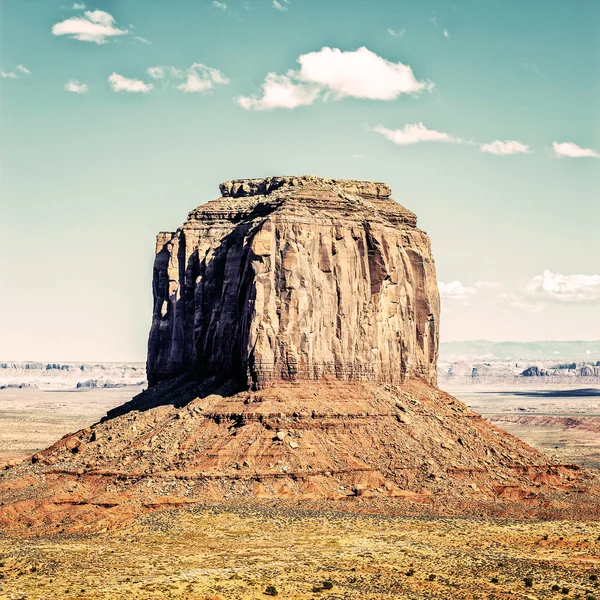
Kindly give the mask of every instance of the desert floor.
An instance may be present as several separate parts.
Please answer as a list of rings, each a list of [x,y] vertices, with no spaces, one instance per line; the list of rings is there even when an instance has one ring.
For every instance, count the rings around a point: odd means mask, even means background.
[[[67,433],[76,431],[98,421],[108,410],[129,400],[141,390],[137,388],[111,388],[67,390],[19,389],[0,389],[0,466],[10,460],[21,460],[42,449],[46,448]]]
[[[486,418],[495,425],[523,440],[548,455],[555,456],[562,462],[600,469],[600,386],[579,383],[570,385],[558,384],[543,385],[525,384],[514,386],[475,385],[456,387],[448,383],[440,386]]]
[[[1,540],[0,598],[23,599],[110,599],[127,598],[236,599],[267,598],[267,586],[274,586],[281,598],[375,599],[402,598],[496,598],[600,598],[600,524],[571,522],[513,522],[465,519],[427,519],[332,512],[311,513],[296,506],[281,502],[245,507],[196,508],[152,514],[129,525],[125,530],[92,536],[50,539]]]

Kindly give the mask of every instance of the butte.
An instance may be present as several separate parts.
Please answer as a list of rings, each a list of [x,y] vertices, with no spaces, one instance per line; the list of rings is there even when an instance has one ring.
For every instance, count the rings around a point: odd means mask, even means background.
[[[108,526],[144,511],[202,502],[280,499],[317,502],[346,501],[335,506],[368,510],[422,510],[431,513],[598,517],[600,487],[597,473],[558,463],[488,423],[457,400],[436,387],[440,303],[429,237],[417,227],[416,215],[391,199],[391,189],[382,183],[302,176],[236,180],[220,184],[221,197],[195,208],[178,231],[158,234],[152,284],[154,303],[147,362],[149,389],[111,412],[102,421],[66,437],[5,474],[0,484],[0,524],[14,528],[66,526],[72,530]]]

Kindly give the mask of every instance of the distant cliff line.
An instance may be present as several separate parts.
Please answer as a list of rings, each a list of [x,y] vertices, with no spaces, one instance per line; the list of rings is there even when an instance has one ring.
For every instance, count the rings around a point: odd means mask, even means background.
[[[13,388],[67,389],[78,388],[103,388],[146,385],[145,363],[141,362],[71,362],[1,361],[0,366],[0,389]]]
[[[474,360],[554,360],[562,362],[595,361],[600,360],[600,340],[594,341],[565,341],[501,342],[482,340],[473,340],[469,341],[440,342],[440,361]]]

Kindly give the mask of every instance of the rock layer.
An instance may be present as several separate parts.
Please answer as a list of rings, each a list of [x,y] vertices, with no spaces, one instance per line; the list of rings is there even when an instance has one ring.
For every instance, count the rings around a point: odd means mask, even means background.
[[[276,380],[317,379],[330,375],[343,380],[399,383],[414,377],[435,384],[438,343],[439,298],[428,236],[416,227],[416,216],[390,198],[391,190],[386,184],[302,176],[230,181],[220,185],[222,197],[194,209],[177,232],[158,234],[153,282],[154,310],[149,340],[147,369],[150,386],[184,373],[200,377],[222,375],[242,377],[256,390]]]

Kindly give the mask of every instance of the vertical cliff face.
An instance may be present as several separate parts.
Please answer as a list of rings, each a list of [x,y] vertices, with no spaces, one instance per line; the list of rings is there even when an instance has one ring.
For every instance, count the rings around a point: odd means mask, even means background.
[[[177,232],[158,234],[153,282],[154,308],[148,351],[147,375],[151,385],[186,372],[196,376],[225,375],[245,377],[251,387],[260,388],[277,379],[317,379],[329,375],[344,380],[364,380],[396,383],[418,377],[435,384],[438,344],[439,298],[428,236],[416,227],[416,216],[390,198],[390,188],[380,183],[334,180],[307,176],[230,181],[221,185],[222,197],[196,208]]]

